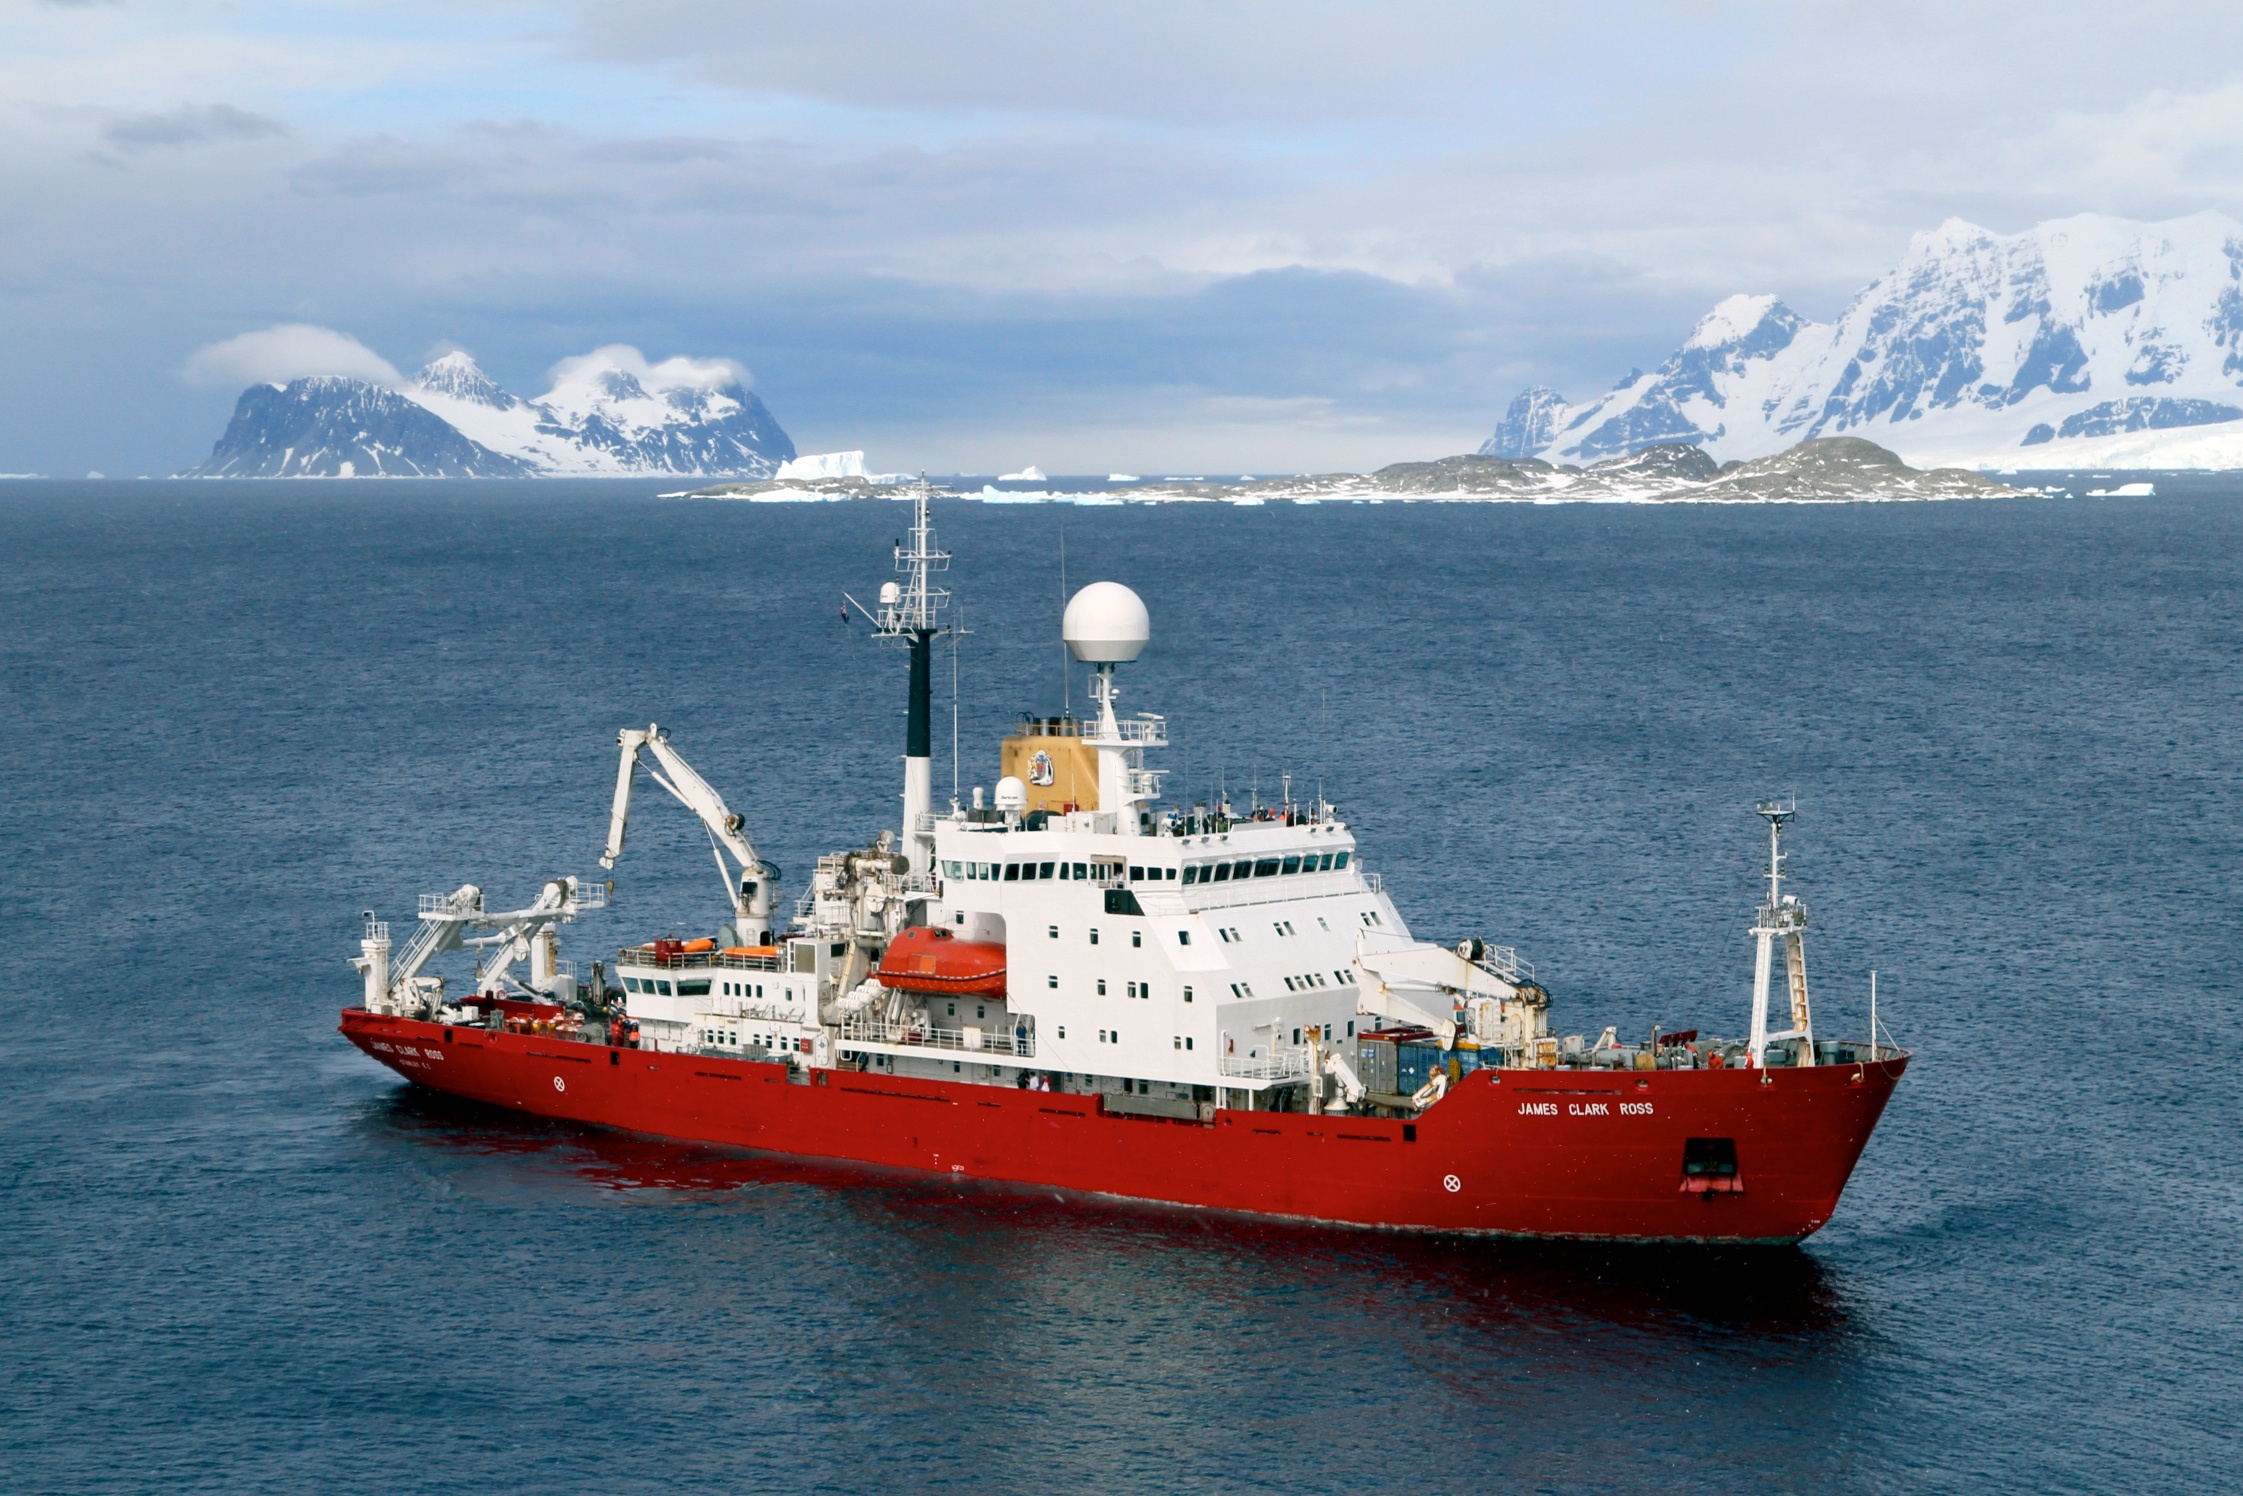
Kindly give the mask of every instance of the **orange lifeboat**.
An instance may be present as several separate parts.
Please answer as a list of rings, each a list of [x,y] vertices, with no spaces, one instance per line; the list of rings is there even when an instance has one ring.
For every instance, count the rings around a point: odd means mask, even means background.
[[[948,930],[930,927],[917,927],[905,930],[890,943],[875,974],[883,986],[894,989],[937,994],[1003,998],[1006,988],[1006,949],[1002,944],[959,940]]]

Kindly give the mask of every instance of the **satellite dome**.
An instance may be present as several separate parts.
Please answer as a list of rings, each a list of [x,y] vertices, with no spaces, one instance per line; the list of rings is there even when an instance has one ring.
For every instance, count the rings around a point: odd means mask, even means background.
[[[1063,639],[1077,660],[1093,664],[1121,663],[1136,660],[1149,639],[1149,616],[1143,601],[1130,588],[1115,582],[1096,582],[1082,589],[1068,602],[1063,619]]]
[[[883,583],[879,592],[879,602],[885,606],[894,606],[901,601],[902,591],[900,584],[892,579]]]
[[[999,780],[995,788],[995,807],[1000,811],[1024,811],[1027,804],[1027,791],[1025,783],[1017,776],[1005,776]]]

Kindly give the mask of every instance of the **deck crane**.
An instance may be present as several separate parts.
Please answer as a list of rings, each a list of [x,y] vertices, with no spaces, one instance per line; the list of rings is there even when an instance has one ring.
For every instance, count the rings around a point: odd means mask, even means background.
[[[644,730],[624,729],[617,735],[621,753],[607,845],[600,859],[603,868],[613,869],[624,848],[635,769],[642,749],[660,766],[649,765],[649,775],[697,816],[711,836],[712,850],[734,911],[734,929],[738,944],[769,945],[772,939],[771,920],[778,870],[762,859],[744,832],[744,821],[678,753],[655,723]],[[724,858],[727,851],[740,867],[736,875]]]
[[[351,962],[365,978],[365,1007],[372,1012],[438,1017],[446,1006],[443,980],[421,974],[432,959],[465,946],[479,956],[475,994],[502,995],[509,989],[536,1000],[570,1002],[576,993],[573,975],[556,968],[552,927],[574,920],[580,912],[606,907],[605,887],[570,876],[549,879],[532,905],[514,910],[487,910],[481,887],[466,883],[450,894],[421,896],[419,926],[393,964],[388,923],[367,912],[362,954]],[[526,983],[512,976],[513,962],[527,959],[531,976]],[[470,938],[469,931],[495,932]]]

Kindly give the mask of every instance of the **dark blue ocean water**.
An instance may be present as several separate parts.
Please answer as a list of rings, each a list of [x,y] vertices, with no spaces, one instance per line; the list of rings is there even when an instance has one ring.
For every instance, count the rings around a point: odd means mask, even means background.
[[[1123,705],[1171,714],[1179,781],[1244,793],[1323,782],[1422,934],[1516,942],[1556,993],[1561,1030],[1744,1025],[1758,796],[1793,792],[1823,1031],[1860,1033],[1870,967],[1890,1029],[1919,1055],[1832,1226],[1797,1250],[1735,1253],[1437,1240],[1307,1229],[800,1165],[542,1125],[411,1092],[334,1034],[362,907],[409,924],[413,895],[476,880],[499,897],[595,864],[620,725],[658,720],[755,827],[790,879],[895,811],[903,664],[841,621],[839,590],[877,588],[902,506],[675,503],[640,485],[11,485],[0,491],[0,826],[8,852],[0,997],[0,1485],[19,1491],[2209,1491],[2236,1483],[2243,1188],[2237,849],[2243,840],[2243,487],[2164,483],[2159,497],[1811,508],[1592,507],[938,508],[970,637],[958,657],[965,784],[990,783],[1003,724],[1058,702],[1060,580],[1122,579],[1148,598],[1156,632]],[[569,930],[579,961],[628,936],[710,923],[718,889],[697,829],[649,797],[608,913]]]

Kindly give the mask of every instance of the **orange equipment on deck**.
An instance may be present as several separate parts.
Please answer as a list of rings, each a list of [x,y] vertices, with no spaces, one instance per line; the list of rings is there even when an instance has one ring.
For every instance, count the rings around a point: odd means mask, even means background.
[[[875,974],[884,987],[919,992],[1001,998],[1005,995],[1006,949],[1003,944],[961,940],[945,929],[915,926],[902,932],[889,945]]]

